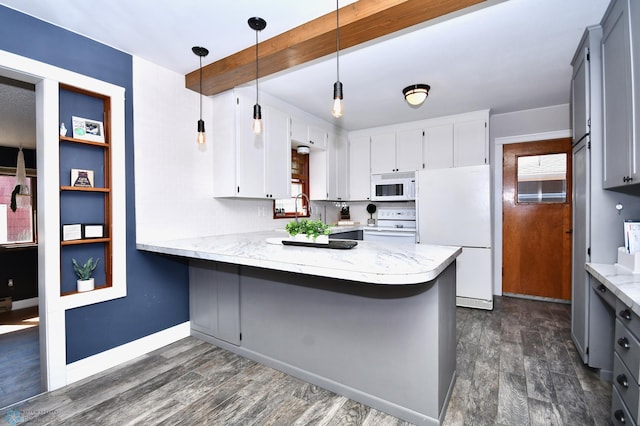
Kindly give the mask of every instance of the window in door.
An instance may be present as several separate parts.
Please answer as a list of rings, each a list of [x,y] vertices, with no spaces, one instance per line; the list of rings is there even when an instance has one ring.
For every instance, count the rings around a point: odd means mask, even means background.
[[[292,218],[296,216],[296,210],[298,217],[309,217],[309,210],[308,199],[298,194],[304,194],[308,196],[309,192],[309,155],[298,154],[296,149],[291,149],[291,198],[285,199],[275,199],[273,205],[273,218]]]
[[[567,153],[524,156],[517,157],[517,203],[562,203],[566,202],[567,196],[566,190],[567,158]]]

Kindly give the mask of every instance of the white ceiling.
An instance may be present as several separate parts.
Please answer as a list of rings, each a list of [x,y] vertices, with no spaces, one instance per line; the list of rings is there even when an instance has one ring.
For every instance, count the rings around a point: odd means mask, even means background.
[[[340,79],[344,85],[345,115],[336,121],[330,114],[333,81],[337,78],[335,55],[260,80],[260,89],[348,130],[353,130],[483,109],[498,113],[569,103],[571,70],[570,61],[586,26],[599,23],[610,0],[491,0],[483,6],[451,18],[423,24],[393,36],[340,52]],[[198,68],[198,59],[191,51],[192,45],[206,46],[211,52],[202,63],[207,64],[253,45],[256,33],[245,22],[252,16],[259,16],[267,20],[267,28],[260,33],[260,42],[336,9],[334,0],[301,1],[297,0],[154,0],[55,0],[0,0],[1,4],[21,11],[183,74]],[[429,98],[422,107],[413,110],[403,101],[401,89],[413,83],[426,83],[432,86]],[[340,0],[340,8],[354,1]]]

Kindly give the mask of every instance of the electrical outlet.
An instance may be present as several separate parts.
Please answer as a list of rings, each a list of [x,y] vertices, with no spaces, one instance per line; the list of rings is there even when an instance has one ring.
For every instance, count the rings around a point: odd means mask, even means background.
[[[7,282],[8,287],[13,287],[14,284],[13,279],[8,279],[8,284]]]

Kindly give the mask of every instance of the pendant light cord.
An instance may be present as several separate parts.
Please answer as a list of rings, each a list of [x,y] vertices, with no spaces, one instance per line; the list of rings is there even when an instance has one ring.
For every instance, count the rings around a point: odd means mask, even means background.
[[[258,98],[259,94],[258,85],[259,74],[258,69],[258,30],[255,31],[256,35],[256,62],[256,104],[259,104],[259,100]]]
[[[202,56],[200,56],[200,84],[200,120],[202,120]]]
[[[336,55],[337,77],[337,81],[340,81],[339,74],[339,53],[340,47],[339,14],[339,0],[336,0]]]

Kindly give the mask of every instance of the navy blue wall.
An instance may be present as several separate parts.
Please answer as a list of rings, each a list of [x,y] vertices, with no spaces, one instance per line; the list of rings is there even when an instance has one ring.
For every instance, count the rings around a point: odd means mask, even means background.
[[[136,251],[135,243],[133,115],[132,90],[132,57],[127,54],[0,5],[0,49],[47,63],[124,87],[126,91],[126,152],[127,210],[127,297],[71,310],[66,312],[67,362],[70,363],[184,322],[189,319],[188,304],[188,268],[183,260]]]

